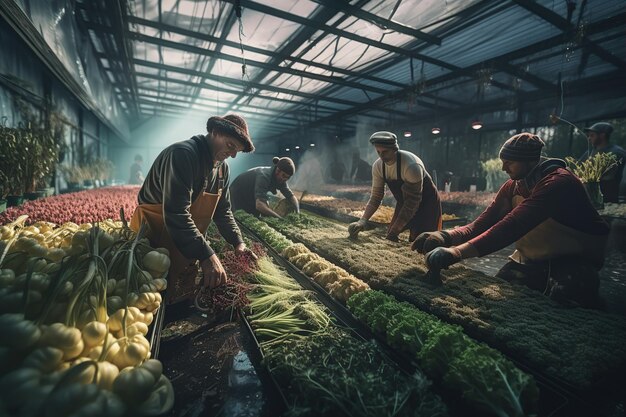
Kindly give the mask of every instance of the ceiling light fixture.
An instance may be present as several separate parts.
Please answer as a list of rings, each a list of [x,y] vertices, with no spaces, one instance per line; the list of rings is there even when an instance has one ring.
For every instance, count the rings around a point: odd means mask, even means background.
[[[436,135],[440,134],[441,130],[439,127],[433,127],[431,130],[432,134]]]
[[[403,134],[403,136],[406,138],[408,138],[412,136],[412,132],[407,130],[408,131],[404,131]]]
[[[311,142],[310,147],[315,147],[316,146],[313,142],[312,144]]]
[[[295,146],[294,149],[299,150],[300,148],[300,146]]]
[[[290,151],[290,148],[286,148],[285,151],[288,152]]]
[[[471,123],[472,130],[478,130],[482,128],[483,126],[482,122],[478,120],[476,120]]]

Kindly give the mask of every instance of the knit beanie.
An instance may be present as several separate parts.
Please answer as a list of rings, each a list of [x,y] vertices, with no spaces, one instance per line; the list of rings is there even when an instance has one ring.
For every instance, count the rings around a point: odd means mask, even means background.
[[[512,161],[534,161],[540,159],[542,147],[546,144],[539,137],[530,133],[524,132],[513,136],[506,141],[502,147],[499,154],[500,159]]]
[[[279,169],[285,173],[291,176],[295,173],[295,165],[293,161],[288,157],[284,157],[280,158],[278,157],[274,157],[272,161],[275,166]]]
[[[397,141],[397,137],[394,133],[386,131],[379,131],[372,134],[369,140],[371,144],[390,148],[399,149]]]

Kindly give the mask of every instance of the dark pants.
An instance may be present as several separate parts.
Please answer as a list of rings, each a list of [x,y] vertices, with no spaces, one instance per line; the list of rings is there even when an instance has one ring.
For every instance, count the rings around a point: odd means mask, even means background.
[[[560,258],[549,261],[539,262],[531,264],[522,264],[512,261],[505,264],[495,276],[509,282],[524,285],[534,290],[540,291],[554,300],[565,305],[578,305],[589,308],[598,308],[601,304],[598,296],[599,282],[599,277],[597,269],[586,261],[571,257],[569,258]]]

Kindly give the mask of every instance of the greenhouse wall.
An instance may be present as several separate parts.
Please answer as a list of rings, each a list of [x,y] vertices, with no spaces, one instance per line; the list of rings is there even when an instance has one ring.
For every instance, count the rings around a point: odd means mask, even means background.
[[[92,113],[87,110],[65,86],[54,77],[22,40],[8,25],[2,24],[0,28],[0,120],[5,126],[14,127],[25,124],[29,118],[42,125],[51,114],[57,115],[63,127],[62,136],[59,140],[62,150],[59,159],[60,164],[69,166],[88,161],[98,157],[105,158],[108,153],[107,146],[109,138],[117,135]],[[66,185],[62,178],[57,176],[55,183],[57,189],[63,189]],[[20,74],[18,78],[12,74]]]

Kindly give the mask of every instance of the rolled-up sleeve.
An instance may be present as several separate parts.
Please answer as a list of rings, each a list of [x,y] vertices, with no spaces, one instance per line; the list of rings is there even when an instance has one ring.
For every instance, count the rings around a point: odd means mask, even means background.
[[[382,164],[382,160],[380,164],[376,161],[372,166],[372,179],[371,194],[365,210],[366,213],[370,212],[373,213],[377,210],[382,202],[384,196],[385,188],[385,183],[382,176],[381,170]]]
[[[282,193],[285,198],[289,199],[294,196],[293,192],[291,190],[288,186],[287,183],[285,183],[278,186],[279,191]]]

